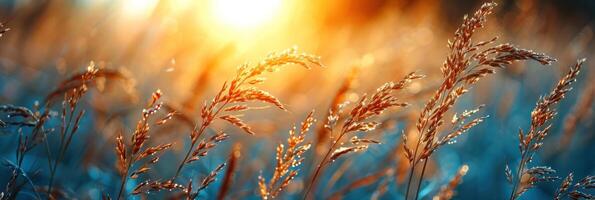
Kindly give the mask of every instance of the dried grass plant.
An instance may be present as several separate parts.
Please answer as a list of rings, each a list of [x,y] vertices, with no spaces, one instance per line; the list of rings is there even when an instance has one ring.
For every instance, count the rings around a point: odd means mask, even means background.
[[[64,97],[62,104],[60,119],[61,123],[59,134],[59,146],[56,155],[52,155],[52,151],[49,143],[47,139],[45,140],[48,164],[50,171],[49,181],[47,190],[49,198],[53,198],[53,190],[52,190],[54,178],[59,164],[63,160],[67,150],[71,143],[74,136],[79,128],[81,119],[86,110],[78,108],[79,102],[83,96],[88,92],[88,85],[96,76],[99,70],[92,62],[87,68],[87,70],[83,73],[75,75],[69,80],[77,80],[77,84],[70,84],[66,87],[65,85],[60,85],[58,89],[50,94],[51,96],[63,91],[64,93]],[[46,105],[50,105],[49,99],[46,101]]]
[[[241,149],[242,147],[239,143],[234,145],[230,154],[228,161],[228,167],[226,172],[224,176],[223,182],[218,194],[217,199],[222,200],[226,197],[231,189],[233,182],[232,182],[238,167],[238,164],[240,160],[241,156]]]
[[[571,113],[566,116],[563,126],[561,138],[560,137],[559,149],[562,150],[568,149],[574,136],[578,126],[584,121],[591,119],[592,112],[590,108],[594,101],[595,97],[595,85],[591,83],[587,86],[580,92],[581,96],[577,101],[576,104],[572,110]],[[589,80],[594,80],[591,78],[589,78]],[[594,77],[593,74],[591,77]]]
[[[354,84],[359,73],[359,67],[353,67],[350,72],[349,75],[345,78],[333,97],[329,106],[329,113],[336,113],[338,110],[340,105],[344,102],[347,97],[348,93],[352,88]],[[324,125],[329,123],[329,119],[328,117],[324,119],[322,124],[318,129],[316,133],[316,144],[315,146],[317,155],[320,152],[324,152],[325,145],[329,138],[329,131]]]
[[[281,144],[277,146],[275,159],[276,163],[272,176],[268,182],[261,174],[258,178],[259,192],[262,199],[274,199],[279,196],[280,192],[298,175],[298,169],[304,159],[302,156],[306,151],[310,149],[311,144],[304,144],[305,137],[311,127],[315,121],[313,117],[314,112],[312,110],[301,125],[298,133],[295,126],[289,131],[289,136],[287,140],[287,146],[285,150],[285,145]]]
[[[558,177],[553,175],[556,171],[550,167],[544,166],[528,167],[532,161],[535,154],[540,150],[543,145],[544,140],[550,131],[551,125],[550,121],[557,115],[555,107],[559,102],[565,98],[566,94],[572,89],[571,84],[576,81],[576,78],[580,71],[581,67],[586,60],[581,58],[575,65],[571,67],[564,77],[562,77],[551,92],[547,96],[540,98],[535,107],[531,113],[531,121],[529,130],[525,132],[520,128],[518,135],[520,143],[519,147],[521,158],[514,174],[507,164],[505,170],[505,174],[509,182],[513,185],[510,200],[517,199],[525,192],[537,184],[544,182],[550,182],[558,179]]]
[[[469,169],[468,165],[464,165],[459,168],[459,169],[455,176],[451,179],[447,185],[442,186],[438,194],[437,194],[431,199],[436,200],[447,200],[451,199],[455,196],[456,192],[456,187],[462,182],[462,178],[466,175]]]
[[[239,118],[241,113],[251,109],[247,102],[260,102],[273,105],[282,110],[286,110],[284,106],[278,99],[267,92],[256,88],[255,85],[262,83],[265,79],[261,75],[265,72],[273,72],[283,65],[292,64],[297,64],[309,69],[312,66],[322,66],[319,58],[308,54],[298,53],[297,48],[293,48],[280,52],[271,54],[266,58],[257,64],[252,66],[245,64],[239,67],[236,76],[229,83],[225,82],[217,94],[210,103],[207,103],[202,107],[201,114],[202,123],[191,132],[190,137],[191,143],[172,180],[174,180],[178,177],[184,166],[199,159],[207,154],[208,149],[214,147],[216,143],[226,139],[227,135],[221,132],[207,140],[197,142],[206,131],[209,126],[216,120],[222,120],[227,122],[249,134],[254,134],[250,127]]]
[[[39,190],[46,190],[49,198],[56,198],[57,195],[64,196],[60,190],[54,190],[53,186],[55,174],[60,163],[64,158],[67,151],[73,139],[79,128],[81,120],[85,112],[84,108],[79,108],[79,104],[84,95],[87,93],[91,85],[96,83],[97,79],[122,79],[127,81],[131,81],[126,74],[120,71],[101,68],[97,67],[92,61],[87,67],[87,71],[75,74],[60,83],[57,88],[50,92],[46,97],[42,108],[37,101],[33,110],[21,106],[7,105],[0,106],[0,112],[9,116],[10,121],[0,121],[0,129],[5,133],[10,134],[10,131],[5,132],[5,128],[24,127],[32,127],[31,135],[24,135],[20,128],[16,155],[16,161],[15,165],[17,170],[14,174],[18,175],[12,179],[12,185],[23,185],[17,182],[19,176],[24,177],[30,183],[32,183],[25,172],[21,168],[26,154],[40,144],[45,146],[46,157],[49,170],[49,179],[47,188]],[[46,123],[53,117],[50,113],[54,102],[60,95],[64,96],[62,102],[59,114],[60,122],[59,132],[57,133],[59,141],[57,149],[52,146],[48,140],[55,130],[52,128],[46,128]],[[16,197],[18,191],[7,190],[5,198],[11,199]]]
[[[560,200],[565,198],[563,197],[568,197],[572,199],[595,199],[595,195],[587,193],[586,190],[591,190],[595,188],[595,176],[587,176],[582,179],[577,183],[573,184],[573,175],[571,172],[563,181],[559,188],[555,193],[554,200]]]
[[[501,69],[514,62],[525,60],[534,60],[544,65],[548,65],[556,60],[544,54],[516,47],[510,44],[501,44],[487,47],[497,41],[497,36],[490,40],[473,43],[472,37],[476,31],[484,26],[488,16],[492,12],[497,3],[485,3],[470,17],[465,16],[462,25],[456,30],[453,40],[448,42],[449,54],[441,69],[443,77],[443,83],[425,105],[418,119],[416,126],[419,136],[415,146],[411,148],[404,143],[405,154],[411,164],[405,198],[409,200],[412,191],[416,200],[425,172],[428,158],[441,146],[454,142],[456,138],[483,121],[485,117],[473,117],[482,106],[472,110],[466,111],[459,115],[455,114],[450,122],[451,127],[444,130],[446,112],[450,111],[460,97],[468,92],[470,88],[482,78],[494,73],[496,69]],[[417,187],[412,187],[414,173],[419,163],[422,167]]]
[[[117,199],[121,199],[123,194],[126,199],[128,198],[125,191],[125,186],[129,179],[137,179],[144,174],[150,171],[152,166],[158,162],[161,154],[172,146],[171,142],[148,147],[148,141],[151,136],[149,132],[151,127],[165,124],[172,117],[174,113],[169,113],[164,117],[156,121],[151,121],[152,117],[160,111],[162,104],[159,100],[163,94],[158,90],[153,93],[151,98],[146,106],[143,110],[140,120],[137,122],[136,127],[131,136],[129,143],[124,137],[122,133],[118,134],[116,138],[115,152],[118,158],[117,164],[117,168],[122,178]],[[141,182],[133,189],[132,194],[137,195],[151,191],[170,190],[184,190],[185,187],[172,181],[146,180]]]
[[[425,77],[414,73],[410,73],[404,77],[401,81],[395,83],[391,82],[386,83],[377,89],[370,97],[363,95],[362,97],[350,111],[346,119],[343,120],[341,124],[338,124],[340,114],[347,103],[341,104],[336,111],[330,110],[328,116],[327,122],[324,126],[328,129],[331,139],[331,143],[324,156],[317,166],[304,194],[304,199],[307,199],[312,187],[316,185],[317,180],[323,168],[333,162],[338,158],[354,152],[362,151],[367,149],[369,144],[379,144],[380,142],[375,140],[364,138],[360,138],[354,134],[361,132],[369,132],[374,130],[381,123],[374,121],[369,121],[373,118],[381,114],[389,108],[404,107],[408,105],[392,94],[394,92],[399,91],[406,87],[413,81]],[[349,140],[349,144],[344,144],[342,139],[347,135],[353,135]],[[333,134],[335,127],[341,127],[337,134]]]

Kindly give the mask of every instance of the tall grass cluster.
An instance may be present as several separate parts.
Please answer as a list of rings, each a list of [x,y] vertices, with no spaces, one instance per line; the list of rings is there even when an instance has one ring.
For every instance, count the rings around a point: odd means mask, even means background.
[[[444,60],[437,75],[418,70],[392,75],[375,89],[355,92],[355,87],[368,68],[363,67],[340,71],[345,79],[334,83],[335,93],[318,94],[316,98],[302,97],[301,102],[312,111],[304,115],[293,109],[299,89],[273,90],[267,79],[289,71],[302,70],[306,73],[326,73],[325,57],[299,51],[296,47],[272,53],[259,60],[239,65],[233,74],[212,72],[207,67],[194,86],[192,95],[187,99],[169,98],[167,89],[151,88],[151,96],[144,97],[133,92],[144,83],[135,80],[137,75],[121,68],[90,62],[85,69],[70,73],[51,90],[29,91],[38,97],[31,107],[28,102],[10,102],[0,98],[0,128],[3,144],[12,144],[2,149],[2,171],[0,199],[361,199],[455,199],[462,192],[457,189],[468,181],[473,183],[492,181],[477,175],[483,173],[493,174],[508,183],[507,188],[478,189],[477,191],[493,190],[512,200],[521,199],[532,190],[540,190],[552,199],[595,199],[595,179],[592,175],[576,178],[573,172],[539,164],[566,158],[560,155],[578,142],[572,139],[578,135],[590,135],[585,144],[593,148],[592,127],[593,81],[579,72],[591,70],[586,59],[579,57],[575,63],[561,63],[565,72],[547,93],[532,101],[534,105],[531,111],[521,114],[527,119],[513,119],[528,123],[516,129],[505,126],[489,127],[483,125],[494,117],[495,101],[482,98],[470,102],[470,96],[477,96],[485,78],[498,86],[507,79],[494,79],[495,73],[508,73],[522,61],[542,66],[530,70],[553,71],[551,65],[559,65],[553,56],[501,41],[496,32],[484,30],[498,5],[489,1],[465,17],[446,44]],[[470,156],[460,156],[447,174],[441,174],[440,162],[468,152],[458,152],[462,146],[473,145],[473,138],[486,138],[494,143],[507,142],[501,148],[519,148],[516,154],[490,154],[501,158],[506,162],[491,164],[497,171],[473,166]],[[120,105],[109,105],[93,99],[107,97],[108,90],[124,91],[137,100],[125,109]],[[568,111],[559,111],[558,107],[568,101],[567,96],[578,102]],[[213,76],[223,79],[209,91],[207,77]],[[592,156],[585,166],[579,166],[576,170],[595,170]],[[315,80],[298,80],[289,84],[319,85]],[[10,35],[13,31],[3,26],[0,35]],[[504,134],[494,135],[488,129],[497,129]],[[567,168],[575,167],[572,160],[566,160]],[[577,81],[584,89],[572,90]],[[516,106],[517,112],[525,112],[524,106]],[[298,66],[304,69],[287,69],[291,66]],[[473,184],[471,188],[487,187]],[[293,119],[278,123],[289,116]]]

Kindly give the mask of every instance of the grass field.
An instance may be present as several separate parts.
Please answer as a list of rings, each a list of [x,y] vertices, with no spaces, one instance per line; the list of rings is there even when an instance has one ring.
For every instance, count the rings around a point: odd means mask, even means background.
[[[595,3],[585,0],[571,2],[526,0],[487,2],[466,1],[310,0],[140,0],[10,1],[0,1],[0,199],[314,199],[595,199],[595,140],[593,118],[595,90],[592,60],[595,56],[593,36]]]

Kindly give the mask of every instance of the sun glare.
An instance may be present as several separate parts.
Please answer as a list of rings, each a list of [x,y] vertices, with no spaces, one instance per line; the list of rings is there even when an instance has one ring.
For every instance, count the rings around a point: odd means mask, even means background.
[[[124,13],[128,16],[134,18],[144,18],[150,15],[150,14],[158,3],[158,0],[126,0],[122,2],[123,4]]]
[[[281,6],[281,0],[211,0],[211,9],[216,19],[223,24],[230,27],[243,29],[258,26],[270,21],[278,12]]]

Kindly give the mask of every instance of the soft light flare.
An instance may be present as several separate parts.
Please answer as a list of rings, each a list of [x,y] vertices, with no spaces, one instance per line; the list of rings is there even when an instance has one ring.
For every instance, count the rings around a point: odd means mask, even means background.
[[[281,6],[281,0],[211,0],[211,9],[215,17],[220,23],[233,28],[241,28],[239,29],[254,27],[261,25],[271,20],[278,12]]]
[[[144,18],[150,15],[150,14],[158,3],[158,0],[127,0],[123,1],[123,11],[127,16],[135,18]]]

